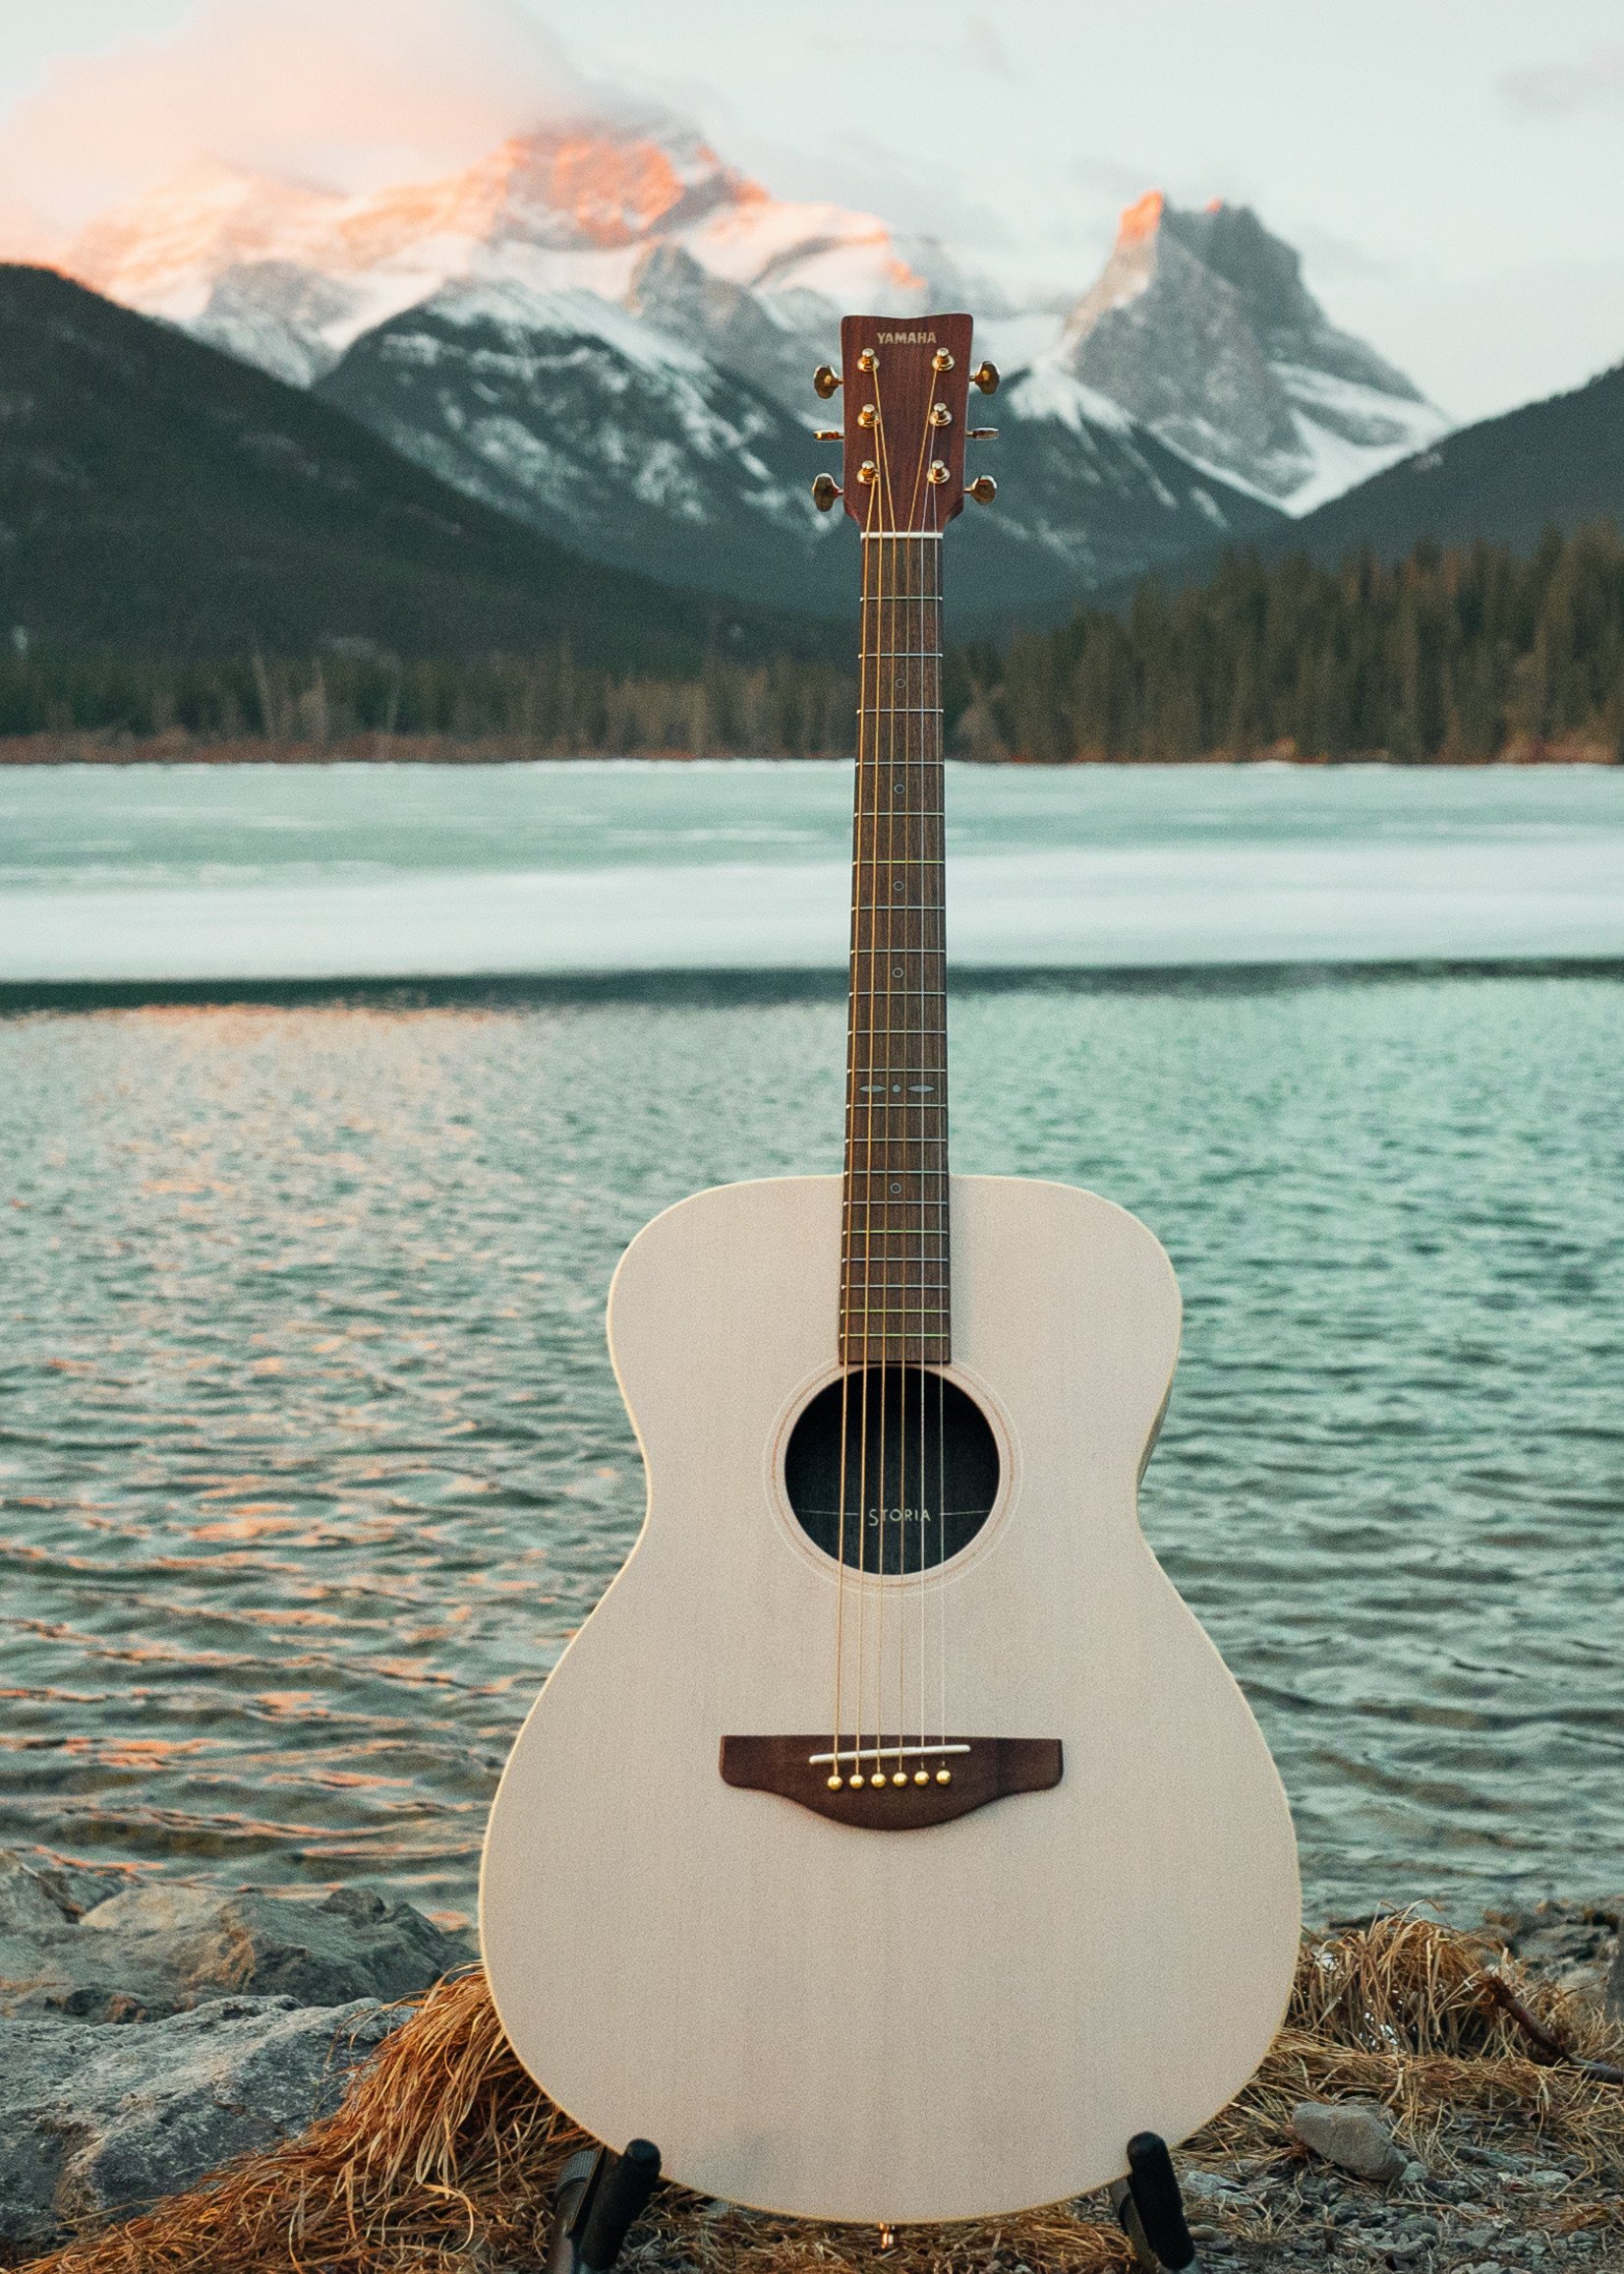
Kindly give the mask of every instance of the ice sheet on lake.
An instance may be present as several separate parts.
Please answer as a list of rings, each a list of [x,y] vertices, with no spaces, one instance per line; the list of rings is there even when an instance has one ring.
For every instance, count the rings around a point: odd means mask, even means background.
[[[294,980],[700,968],[839,968],[845,960],[849,872],[841,861],[647,863],[514,872],[423,870],[357,877],[14,886],[0,895],[0,981]],[[1088,967],[1519,958],[1624,958],[1624,839],[1610,831],[1454,841],[1170,845],[964,852],[950,864],[950,952],[958,966]]]

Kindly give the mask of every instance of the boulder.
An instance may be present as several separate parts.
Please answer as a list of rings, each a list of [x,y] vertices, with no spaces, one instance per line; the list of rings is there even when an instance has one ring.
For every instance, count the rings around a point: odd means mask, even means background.
[[[39,2017],[0,2019],[0,2245],[44,2245],[87,2222],[133,2212],[155,2199],[191,2186],[239,2154],[272,2146],[337,2106],[349,2069],[369,2055],[404,2016],[368,2000],[316,2012],[282,1998],[217,1999],[140,2028],[111,2028],[88,2022]]]
[[[1294,2108],[1291,2122],[1294,2134],[1312,2151],[1356,2177],[1384,2185],[1409,2174],[1411,2159],[1394,2139],[1385,2112],[1375,2103],[1353,2101],[1330,2103],[1305,2100]]]
[[[55,1887],[49,1874],[0,1855],[0,2013],[55,2015],[93,2021],[141,2021],[179,2012],[221,1995],[287,1996],[304,2006],[335,2006],[363,1998],[389,2000],[415,1995],[475,1954],[467,1939],[446,1934],[407,1903],[392,1902],[365,1888],[343,1888],[318,1901],[255,1892],[231,1893],[187,1883],[158,1882],[108,1893],[104,1886]],[[94,1898],[81,1913],[73,1906],[86,1895]]]
[[[129,1884],[122,1875],[40,1861],[30,1861],[14,1851],[0,1849],[0,1937],[60,1931]]]

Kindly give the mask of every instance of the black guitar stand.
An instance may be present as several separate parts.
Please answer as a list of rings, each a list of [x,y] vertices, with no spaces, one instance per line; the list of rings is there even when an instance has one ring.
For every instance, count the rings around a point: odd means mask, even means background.
[[[1112,2203],[1143,2274],[1179,2273],[1195,2265],[1196,2249],[1189,2229],[1178,2180],[1168,2147],[1160,2135],[1147,2131],[1135,2135],[1128,2143],[1129,2176],[1110,2188]]]
[[[644,2209],[660,2178],[661,2151],[648,2140],[633,2139],[619,2156],[606,2147],[582,2149],[565,2163],[553,2191],[554,2225],[547,2274],[608,2274],[616,2262],[629,2230]]]
[[[650,2141],[636,2139],[619,2156],[606,2147],[582,2149],[564,2165],[554,2189],[554,2230],[546,2274],[611,2274],[628,2232],[648,2202],[660,2177],[661,2151]],[[1128,2142],[1129,2177],[1111,2187],[1111,2200],[1143,2274],[1185,2274],[1197,2258],[1170,2152],[1160,2135],[1144,2131]]]

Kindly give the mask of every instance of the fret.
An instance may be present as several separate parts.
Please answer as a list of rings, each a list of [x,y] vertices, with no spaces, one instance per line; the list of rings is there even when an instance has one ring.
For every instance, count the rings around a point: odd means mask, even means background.
[[[874,1168],[874,1173],[885,1175],[925,1175],[938,1174],[939,1170],[934,1164],[912,1163],[903,1161]],[[944,1146],[947,1140],[942,1138],[882,1139],[880,1150],[893,1143],[906,1142],[910,1145]],[[859,1137],[853,1139],[853,1147],[864,1147],[864,1140]],[[860,1175],[866,1173],[865,1169],[854,1164],[852,1173]]]
[[[910,1233],[873,1233],[869,1230],[855,1230],[848,1234],[848,1240],[861,1240],[865,1247],[875,1240],[947,1240],[947,1234],[940,1227],[933,1233],[920,1227]],[[856,1262],[861,1257],[845,1257],[850,1262]],[[921,1262],[929,1262],[934,1257],[921,1257]]]
[[[901,1333],[918,1322],[925,1322],[927,1331],[941,1331],[951,1319],[951,1306],[946,1301],[930,1304],[912,1305],[891,1304],[853,1307],[860,1334],[865,1328],[870,1338]]]
[[[864,1294],[947,1294],[949,1287],[947,1280],[863,1280]],[[936,1310],[943,1310],[937,1302]]]

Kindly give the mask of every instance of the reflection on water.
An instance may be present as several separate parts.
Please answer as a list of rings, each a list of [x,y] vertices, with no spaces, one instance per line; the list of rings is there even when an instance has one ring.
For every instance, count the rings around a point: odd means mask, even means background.
[[[486,1804],[508,1740],[544,1672],[622,1557],[641,1511],[641,1470],[602,1348],[602,1298],[618,1249],[660,1205],[712,1181],[838,1165],[841,1010],[711,993],[688,999],[422,1010],[348,1006],[29,1015],[0,1021],[0,1550],[5,1568],[0,1838],[275,1885],[368,1876],[434,1905],[467,1909]],[[1332,1909],[1433,1894],[1467,1905],[1510,1886],[1581,1894],[1624,1877],[1617,1524],[1624,1507],[1624,1138],[1616,1099],[1624,986],[1602,979],[1413,978],[1376,982],[1019,988],[955,1004],[956,1165],[1087,1181],[1143,1214],[1172,1250],[1189,1301],[1186,1358],[1144,1500],[1151,1538],[1257,1704],[1297,1809],[1312,1901]]]

